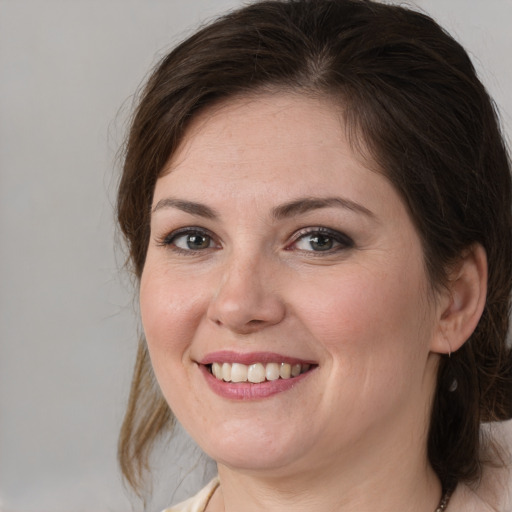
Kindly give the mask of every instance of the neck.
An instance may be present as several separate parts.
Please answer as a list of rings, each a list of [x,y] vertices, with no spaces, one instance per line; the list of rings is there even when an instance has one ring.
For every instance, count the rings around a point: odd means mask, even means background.
[[[373,464],[368,464],[368,459],[360,456],[357,460],[347,457],[345,467],[324,467],[321,472],[316,468],[312,471],[283,475],[276,471],[270,475],[267,469],[262,476],[255,472],[233,470],[225,466],[219,465],[220,487],[211,500],[208,512],[254,512],[264,510],[271,512],[326,510],[340,512],[359,512],[363,510],[379,510],[379,512],[392,512],[410,510],[421,512],[434,512],[441,497],[441,486],[435,474],[426,461],[426,457],[416,457],[412,460],[410,452],[398,457],[373,453]]]

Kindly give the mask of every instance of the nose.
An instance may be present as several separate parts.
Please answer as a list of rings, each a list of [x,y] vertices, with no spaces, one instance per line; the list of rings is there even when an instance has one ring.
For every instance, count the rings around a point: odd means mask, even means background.
[[[281,296],[275,268],[261,259],[255,258],[246,259],[238,258],[227,262],[221,273],[221,278],[208,307],[208,318],[215,323],[239,334],[249,334],[281,322],[285,316],[286,308]]]

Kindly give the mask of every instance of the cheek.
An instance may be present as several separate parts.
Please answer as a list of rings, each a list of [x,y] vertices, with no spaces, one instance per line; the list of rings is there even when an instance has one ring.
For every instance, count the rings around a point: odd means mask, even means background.
[[[404,404],[421,403],[427,392],[425,388],[425,374],[429,351],[429,341],[432,329],[425,303],[426,298],[420,279],[414,277],[415,272],[384,272],[365,273],[362,268],[356,272],[344,275],[343,280],[326,279],[322,286],[311,287],[303,296],[301,318],[307,318],[308,329],[317,345],[321,345],[328,363],[330,376],[330,385],[325,387],[324,400],[325,408],[339,403],[336,424],[346,422],[349,416],[354,420],[352,424],[357,432],[357,426],[373,419],[380,421],[384,418],[393,418],[404,408]],[[306,317],[306,311],[315,312]]]
[[[300,317],[305,319],[314,338],[322,344],[333,360],[333,364],[346,365],[364,370],[370,368],[377,372],[381,370],[388,372],[390,368],[397,367],[401,360],[407,368],[413,361],[426,357],[432,327],[430,323],[421,261],[409,267],[385,265],[381,271],[377,266],[355,268],[341,276],[327,276],[321,281],[316,281],[313,286],[304,284],[300,294],[303,299],[300,304]],[[299,289],[293,294],[299,297]]]
[[[188,411],[195,410],[195,421],[200,421],[199,416],[202,410],[196,396],[184,393],[183,386],[191,379],[195,365],[191,363],[190,350],[194,336],[203,317],[199,304],[203,299],[197,291],[197,286],[192,286],[189,279],[180,280],[174,272],[172,277],[167,269],[148,266],[145,268],[140,285],[140,305],[141,317],[148,349],[155,376],[163,395],[175,414],[186,422]]]
[[[197,291],[197,287],[192,285],[188,279],[180,279],[165,268],[154,267],[147,263],[141,279],[140,290],[140,306],[142,323],[152,360],[156,371],[166,361],[159,361],[159,356],[170,357],[169,363],[185,357],[190,341],[190,337],[201,318],[201,314],[199,306],[203,299]]]

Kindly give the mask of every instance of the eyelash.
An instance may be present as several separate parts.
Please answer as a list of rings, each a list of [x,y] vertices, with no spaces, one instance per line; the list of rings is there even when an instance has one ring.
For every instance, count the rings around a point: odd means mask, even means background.
[[[203,249],[185,249],[176,245],[176,240],[182,237],[190,237],[195,235],[209,239],[209,245],[213,243],[218,246],[213,235],[209,231],[199,227],[188,227],[184,228],[181,228],[166,235],[161,239],[157,241],[157,245],[171,248],[173,251],[184,254],[195,254],[200,253],[207,249],[217,248],[219,247],[212,247],[208,246]]]
[[[292,235],[292,242],[285,247],[285,250],[290,251],[296,250],[305,253],[311,253],[319,256],[322,254],[332,254],[344,250],[352,248],[354,244],[353,240],[344,233],[324,227],[313,227],[300,230]],[[199,227],[185,227],[172,232],[166,235],[157,241],[158,246],[169,247],[174,251],[183,254],[191,255],[201,253],[209,249],[216,249],[220,248],[220,244],[216,242],[213,234],[207,230]],[[208,246],[200,249],[184,248],[176,245],[176,241],[181,237],[191,237],[198,236],[208,239]],[[297,248],[296,244],[310,236],[309,244],[314,243],[313,238],[321,239],[331,245],[324,250],[310,250]]]
[[[337,253],[336,252],[352,248],[354,244],[353,240],[345,234],[341,232],[327,228],[321,227],[315,227],[313,228],[305,228],[294,234],[292,243],[287,246],[285,250],[297,250],[303,252],[312,253],[316,255]],[[305,240],[310,236],[310,244],[315,236],[330,240],[334,247],[331,246],[324,250],[318,250],[318,251],[293,248],[300,240]]]

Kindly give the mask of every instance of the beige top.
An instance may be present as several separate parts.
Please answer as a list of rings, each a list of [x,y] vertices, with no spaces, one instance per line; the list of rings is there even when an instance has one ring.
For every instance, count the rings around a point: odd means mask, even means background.
[[[194,496],[176,505],[166,509],[162,512],[204,512],[205,509],[211,497],[219,485],[219,481],[217,477],[209,482],[205,487]]]
[[[512,512],[512,498],[511,493],[512,489],[508,489],[508,492],[502,492],[500,498],[496,498],[490,490],[496,481],[495,476],[492,474],[487,476],[477,490],[474,491],[465,485],[459,485],[451,498],[448,506],[446,512]],[[193,497],[179,504],[164,510],[163,512],[204,512],[205,509],[211,497],[219,485],[219,478],[215,478],[197,494]],[[492,479],[492,485],[485,482],[490,482]]]

